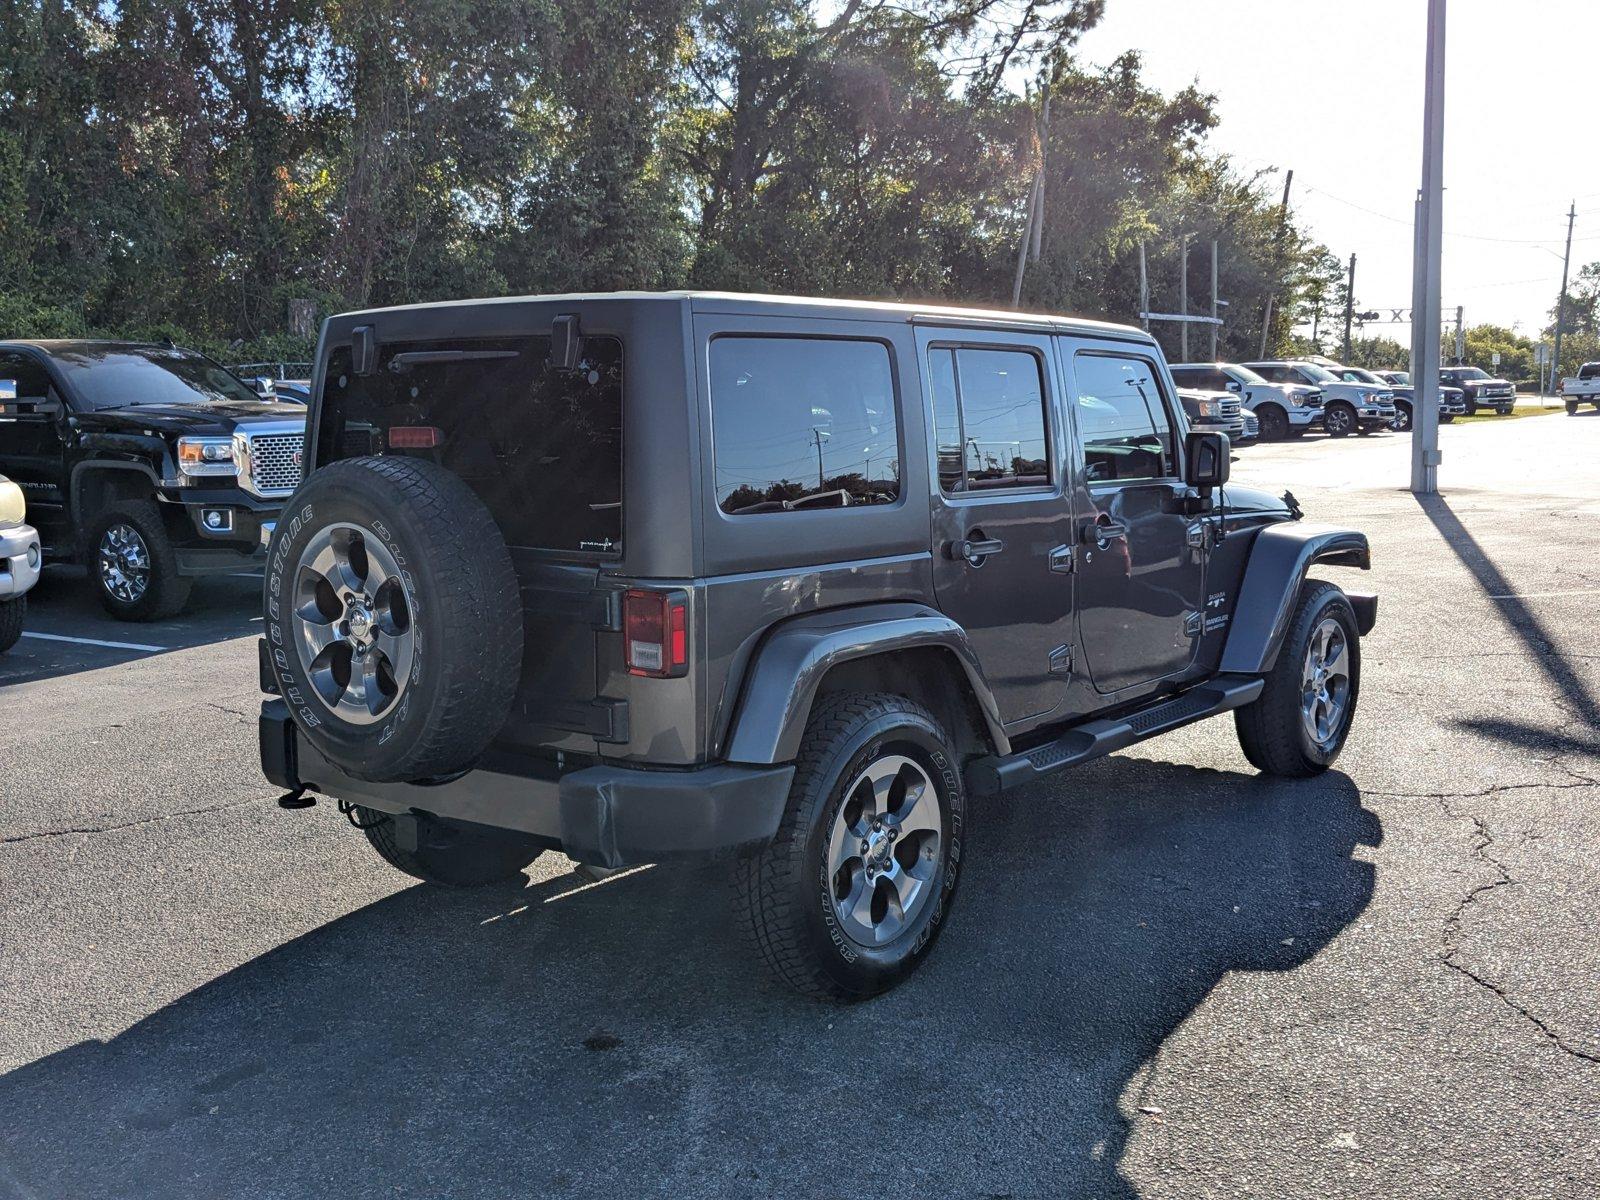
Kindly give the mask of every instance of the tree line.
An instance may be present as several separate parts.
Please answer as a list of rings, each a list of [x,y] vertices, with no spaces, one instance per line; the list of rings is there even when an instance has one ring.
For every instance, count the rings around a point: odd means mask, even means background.
[[[1044,173],[1037,260],[1027,264],[1022,307],[1137,320],[1140,243],[1145,245],[1153,309],[1177,310],[1182,236],[1188,235],[1190,306],[1209,309],[1212,240],[1219,244],[1223,358],[1255,357],[1272,296],[1271,350],[1315,307],[1332,308],[1337,263],[1284,212],[1271,177],[1245,171],[1207,148],[1217,106],[1197,85],[1166,95],[1145,81],[1136,51],[1097,67],[1077,54],[1078,39],[1102,18],[1105,0],[126,0],[0,0],[0,336],[99,334],[173,338],[238,357],[304,357],[310,340],[290,327],[291,301],[316,311],[473,296],[599,289],[693,287],[1008,305],[1036,174]],[[1177,330],[1155,330],[1175,353]]]

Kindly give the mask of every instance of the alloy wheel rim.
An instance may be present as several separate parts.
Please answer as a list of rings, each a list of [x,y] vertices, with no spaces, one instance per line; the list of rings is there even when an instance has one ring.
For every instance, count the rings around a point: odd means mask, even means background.
[[[1329,749],[1341,733],[1349,704],[1351,680],[1348,637],[1342,625],[1333,617],[1325,617],[1314,630],[1307,649],[1302,674],[1302,720],[1307,734],[1319,748]]]
[[[404,694],[415,657],[415,633],[410,596],[396,559],[382,541],[360,526],[336,523],[318,531],[303,550],[296,568],[291,621],[300,664],[315,695],[329,711],[343,720],[358,725],[375,723],[390,715]]]
[[[943,826],[936,787],[927,771],[913,758],[891,753],[874,760],[849,784],[833,824],[828,849],[829,894],[833,912],[843,932],[856,944],[870,948],[885,945],[912,925],[932,898],[942,848]]]
[[[124,603],[136,603],[148,590],[151,567],[148,547],[137,529],[123,521],[111,525],[104,532],[98,548],[98,568],[102,585],[111,596]]]
[[[1329,416],[1334,431],[1347,431],[1353,423],[1349,418],[1348,413],[1341,407],[1333,410]]]

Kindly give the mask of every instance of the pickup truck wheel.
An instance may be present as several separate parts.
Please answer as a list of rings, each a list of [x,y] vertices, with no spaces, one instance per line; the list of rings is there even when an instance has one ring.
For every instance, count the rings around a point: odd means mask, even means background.
[[[1354,611],[1341,590],[1328,582],[1311,581],[1304,585],[1284,643],[1259,699],[1236,711],[1236,727],[1241,746],[1249,762],[1264,773],[1292,778],[1305,778],[1321,773],[1337,758],[1348,733],[1359,696],[1360,670],[1359,636]]]
[[[449,886],[475,886],[512,879],[533,862],[543,850],[543,843],[518,833],[416,815],[416,848],[403,848],[397,822],[385,814],[358,806],[354,810],[355,818],[375,850],[390,866],[426,882]]]
[[[452,776],[471,768],[504,725],[519,682],[523,647],[522,602],[507,546],[489,510],[462,479],[438,464],[416,459],[367,457],[341,460],[311,473],[278,519],[267,566],[265,628],[273,670],[301,737],[327,759],[354,777],[375,782],[416,781]]]
[[[1465,400],[1465,415],[1469,417],[1476,416],[1478,411],[1478,404],[1470,397]]]
[[[1275,405],[1265,404],[1255,410],[1260,426],[1260,438],[1265,441],[1280,441],[1288,438],[1290,430],[1288,418],[1284,410]]]
[[[85,529],[84,546],[90,584],[103,607],[113,616],[126,621],[146,621],[170,617],[181,610],[189,597],[193,582],[179,574],[176,555],[156,504],[150,501],[133,501],[112,505],[98,513]]]
[[[905,979],[925,958],[942,927],[955,893],[966,805],[958,762],[951,740],[930,712],[896,695],[840,693],[819,699],[808,722],[785,815],[773,843],[735,865],[734,881],[741,922],[761,957],[776,976],[804,995],[856,1002],[887,990]]]
[[[26,612],[27,596],[24,596],[0,603],[0,653],[7,651],[13,647],[20,638]]]
[[[1390,428],[1397,432],[1410,432],[1412,428],[1412,410],[1410,405],[1401,403],[1396,405],[1396,415],[1390,423]]]
[[[1578,411],[1578,403],[1568,400],[1565,404],[1565,411],[1568,416],[1575,416]]]
[[[1324,427],[1331,436],[1342,437],[1356,431],[1358,427],[1358,419],[1355,409],[1347,403],[1335,402],[1326,406],[1324,418]]]

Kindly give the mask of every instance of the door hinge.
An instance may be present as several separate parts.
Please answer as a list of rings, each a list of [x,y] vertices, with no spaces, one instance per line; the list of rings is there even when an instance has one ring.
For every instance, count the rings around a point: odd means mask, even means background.
[[[1075,560],[1074,547],[1070,545],[1060,545],[1051,549],[1049,556],[1049,569],[1052,573],[1071,574],[1075,568]]]
[[[1205,549],[1209,542],[1211,526],[1210,521],[1199,521],[1190,525],[1187,530],[1187,543],[1190,548]]]
[[[1061,645],[1051,651],[1048,657],[1049,664],[1048,669],[1050,675],[1071,675],[1073,668],[1073,651],[1071,645]]]

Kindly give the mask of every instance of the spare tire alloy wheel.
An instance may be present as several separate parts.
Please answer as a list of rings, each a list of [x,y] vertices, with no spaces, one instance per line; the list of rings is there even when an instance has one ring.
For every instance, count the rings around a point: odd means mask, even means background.
[[[305,746],[351,776],[373,782],[433,782],[469,771],[504,726],[521,677],[523,606],[509,550],[491,513],[466,483],[440,464],[397,456],[344,459],[311,472],[284,510],[270,548],[266,582],[265,628],[273,674]]]
[[[357,725],[378,722],[401,700],[412,666],[416,642],[409,600],[396,558],[378,537],[352,524],[335,524],[319,530],[305,545],[297,569],[291,621],[302,668],[318,697],[336,715]]]
[[[138,530],[123,521],[108,526],[103,533],[98,547],[97,567],[102,585],[109,594],[126,605],[135,605],[143,598],[149,586],[151,566],[150,552]]]

